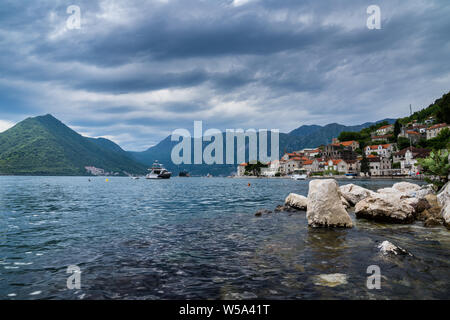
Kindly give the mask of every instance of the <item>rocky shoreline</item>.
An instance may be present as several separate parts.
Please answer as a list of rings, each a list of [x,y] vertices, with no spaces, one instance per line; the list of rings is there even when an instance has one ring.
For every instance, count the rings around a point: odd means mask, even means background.
[[[309,227],[352,228],[353,224],[350,214],[354,213],[357,219],[365,219],[377,222],[400,224],[410,224],[416,221],[421,221],[425,227],[443,225],[450,229],[450,183],[446,184],[437,195],[431,185],[420,186],[409,182],[398,182],[389,188],[385,188],[374,191],[353,184],[339,185],[335,179],[316,179],[310,181],[308,197],[292,193],[285,199],[284,205],[275,208],[275,212],[285,211],[290,212],[305,212]],[[255,216],[273,213],[269,210],[259,210]]]

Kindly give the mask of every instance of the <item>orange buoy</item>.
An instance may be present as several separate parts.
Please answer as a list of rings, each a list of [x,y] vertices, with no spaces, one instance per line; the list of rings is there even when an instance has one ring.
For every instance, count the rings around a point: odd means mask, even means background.
[[[248,187],[252,186],[250,185],[252,184],[248,183]]]

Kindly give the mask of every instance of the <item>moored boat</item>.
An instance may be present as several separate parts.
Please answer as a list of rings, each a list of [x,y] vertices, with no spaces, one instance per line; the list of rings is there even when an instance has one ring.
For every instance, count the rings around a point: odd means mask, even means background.
[[[168,179],[170,178],[172,173],[165,169],[163,165],[156,160],[153,164],[151,169],[148,170],[152,171],[148,174],[147,173],[146,179]]]

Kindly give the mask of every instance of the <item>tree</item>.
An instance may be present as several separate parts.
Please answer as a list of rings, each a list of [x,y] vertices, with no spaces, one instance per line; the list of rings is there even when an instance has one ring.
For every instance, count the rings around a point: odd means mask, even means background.
[[[370,172],[370,168],[368,159],[366,157],[364,153],[363,156],[363,157],[361,161],[361,172],[365,173],[365,174]]]
[[[348,132],[344,131],[339,134],[338,140],[342,142],[343,141],[347,141],[358,140],[362,137],[361,136],[359,132]]]
[[[410,147],[410,143],[411,144],[409,139],[403,137],[399,137],[397,140],[397,146],[399,150],[401,150]]]
[[[259,176],[261,172],[261,168],[265,168],[268,166],[258,161],[256,163],[252,164],[248,164],[245,169],[245,174],[249,175],[258,176]]]
[[[435,186],[436,190],[438,190],[448,182],[448,175],[450,174],[449,151],[447,150],[440,150],[435,152],[431,152],[429,157],[424,159],[419,159],[419,163],[422,168],[424,174],[428,176],[426,180],[431,183]]]
[[[394,126],[394,130],[393,135],[394,133],[394,137],[396,140],[401,131],[401,125],[398,119],[395,122]]]
[[[447,93],[441,98],[437,104],[439,105],[439,108],[436,115],[437,119],[439,122],[450,123],[450,93]]]

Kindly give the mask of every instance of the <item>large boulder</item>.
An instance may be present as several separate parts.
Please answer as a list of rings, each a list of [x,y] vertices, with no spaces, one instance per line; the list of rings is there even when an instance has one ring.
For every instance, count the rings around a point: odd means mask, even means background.
[[[446,184],[437,195],[437,198],[441,206],[443,207],[450,203],[450,182]]]
[[[426,210],[431,208],[431,206],[427,200],[425,199],[427,198],[419,198],[413,197],[415,198],[406,198],[402,200],[404,202],[408,204],[414,208],[414,211],[416,216]]]
[[[415,192],[416,192],[422,188],[419,185],[407,182],[398,182],[400,183],[395,183],[392,188],[400,192],[406,193]]]
[[[365,198],[374,194],[374,192],[368,189],[358,186],[354,184],[346,184],[348,185],[344,185],[339,188],[342,195],[349,203],[349,204],[354,205]]]
[[[355,207],[355,217],[384,222],[399,223],[410,223],[414,221],[414,217],[415,211],[413,207],[401,199],[401,196],[393,194],[382,193],[373,195],[357,203]]]
[[[336,180],[332,179],[319,179],[310,181],[309,186],[307,215],[308,225],[314,227],[352,227],[353,225],[351,219],[341,201],[341,194]]]
[[[288,196],[285,200],[285,206],[287,206],[298,209],[299,210],[305,210],[307,209],[308,199],[304,196],[293,193],[292,193],[288,195]]]
[[[442,217],[444,220],[444,225],[448,228],[446,229],[450,229],[450,204],[447,204],[442,210]]]
[[[437,197],[438,203],[442,206],[441,217],[444,221],[444,225],[449,229],[450,229],[450,182],[448,182],[442,189],[438,194]]]
[[[402,192],[398,190],[391,187],[387,187],[387,188],[378,189],[377,192],[379,194],[395,195],[399,196],[404,197],[404,198],[409,197],[407,193],[406,192]]]
[[[419,190],[413,193],[416,198],[421,199],[426,199],[424,198],[428,195],[434,195],[435,193],[432,185],[430,184],[431,185],[426,185],[422,186]]]
[[[351,206],[349,202],[341,195],[341,202],[346,209],[350,208]]]
[[[430,194],[425,196],[425,199],[429,205],[429,208],[425,209],[423,212],[419,212],[416,216],[417,220],[422,221],[424,222],[424,226],[428,227],[441,224],[443,223],[443,219],[441,215],[441,207],[437,199],[436,195],[432,194]]]

